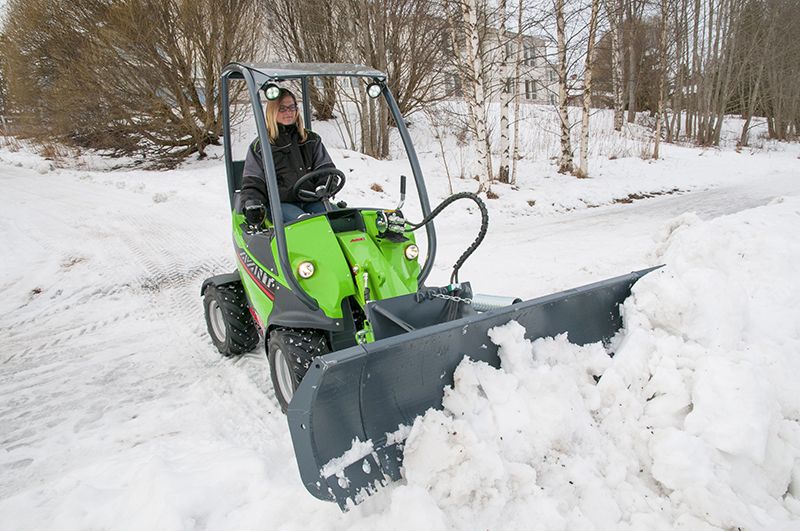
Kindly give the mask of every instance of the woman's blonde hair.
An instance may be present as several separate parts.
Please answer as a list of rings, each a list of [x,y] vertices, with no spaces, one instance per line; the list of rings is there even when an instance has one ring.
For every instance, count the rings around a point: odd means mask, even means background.
[[[286,88],[280,88],[279,96],[274,100],[268,101],[266,106],[265,115],[270,143],[274,143],[278,137],[279,133],[277,118],[278,111],[282,101],[286,96],[290,96],[297,106],[297,100],[294,94]],[[296,112],[295,123],[300,139],[304,143],[307,139],[307,135],[301,115],[298,108]]]

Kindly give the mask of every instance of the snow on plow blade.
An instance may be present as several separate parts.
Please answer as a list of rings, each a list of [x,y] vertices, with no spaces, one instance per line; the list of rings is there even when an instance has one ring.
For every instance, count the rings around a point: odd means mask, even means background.
[[[408,322],[426,318],[411,295],[377,303],[390,303],[388,315],[398,317],[397,310],[405,305],[407,310],[400,322],[405,330],[389,331],[389,337],[329,354],[316,359],[297,390],[288,409],[288,420],[302,482],[316,498],[337,502],[342,509],[359,502],[388,481],[401,479],[403,435],[397,431],[401,425],[409,426],[428,409],[442,407],[443,387],[453,385],[454,370],[465,356],[500,367],[497,348],[488,338],[487,330],[514,320],[527,329],[526,337],[532,340],[568,332],[569,341],[581,345],[610,339],[622,326],[619,306],[630,294],[632,284],[656,267],[482,313],[474,313],[455,320],[417,329]]]

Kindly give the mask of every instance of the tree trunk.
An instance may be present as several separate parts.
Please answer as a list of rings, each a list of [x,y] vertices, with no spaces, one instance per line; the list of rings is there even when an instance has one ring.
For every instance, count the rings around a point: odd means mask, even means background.
[[[558,172],[563,173],[571,173],[573,169],[573,157],[570,136],[570,128],[567,104],[568,100],[567,85],[568,80],[565,19],[564,6],[564,0],[556,0],[556,10],[558,69],[559,97],[558,111],[560,123],[560,141],[561,151]]]
[[[622,66],[621,49],[621,37],[620,39],[622,14],[621,7],[621,0],[605,0],[605,6],[610,26],[609,30],[611,39],[611,56],[612,84],[614,115],[614,130],[621,131],[624,120],[623,70]]]
[[[627,119],[628,123],[634,123],[636,115],[636,86],[638,74],[638,59],[636,55],[635,38],[635,28],[638,23],[636,0],[627,0],[628,37],[627,41],[628,59],[628,71],[627,102],[628,106]]]
[[[654,144],[653,159],[658,159],[660,154],[659,152],[664,111],[665,87],[668,70],[667,65],[667,25],[668,7],[667,0],[661,0],[661,17],[659,51],[659,88],[658,107],[655,132]]]
[[[697,131],[697,117],[699,98],[700,57],[699,46],[700,6],[700,0],[695,0],[694,5],[694,16],[692,46],[692,68],[691,79],[689,85],[692,91],[690,95],[689,104],[687,111],[686,135],[690,138],[696,137]]]
[[[483,52],[480,40],[478,22],[478,0],[462,0],[461,5],[467,32],[467,51],[471,66],[471,75],[473,99],[471,103],[472,112],[475,117],[476,135],[476,145],[478,161],[482,171],[478,176],[481,191],[487,189],[493,178],[491,155],[486,120],[486,99],[484,81],[484,75]]]
[[[498,170],[498,180],[502,183],[510,183],[510,169],[509,122],[509,108],[512,95],[509,86],[507,42],[506,33],[506,0],[500,0],[498,7],[500,22],[498,30],[498,39],[497,43],[501,55],[501,59],[499,67],[499,75],[501,84],[500,121],[500,164]]]
[[[512,185],[517,183],[517,174],[518,162],[520,158],[519,150],[520,110],[520,69],[523,58],[523,33],[522,29],[524,0],[519,0],[517,23],[517,32],[515,56],[514,67],[513,92],[514,108],[514,118],[513,123],[514,127],[513,154],[511,163],[512,165],[510,181]]]
[[[733,50],[735,43],[738,38],[739,24],[734,23],[739,14],[733,1],[729,1],[725,12],[725,2],[721,6],[720,17],[725,16],[724,22],[721,26],[721,33],[724,37],[722,48],[719,53],[719,60],[722,66],[716,104],[714,111],[716,116],[711,141],[715,146],[719,146],[724,115],[730,100],[730,87],[736,66],[734,63],[735,57]]]
[[[628,93],[627,100],[628,104],[627,115],[627,123],[634,123],[636,115],[636,83],[637,67],[636,62],[635,49],[631,41],[628,46],[628,61],[629,65],[628,80]],[[630,39],[632,42],[632,37]]]
[[[476,159],[471,174],[479,183],[479,192],[487,190],[493,178],[490,145],[487,126],[486,93],[485,84],[484,51],[480,38],[480,29],[478,23],[478,0],[457,0],[454,4],[456,13],[450,11],[450,25],[457,71],[461,80],[467,107],[467,114],[470,127],[474,140]],[[458,48],[463,36],[464,51]]]
[[[676,44],[675,62],[677,70],[677,77],[675,89],[673,95],[672,107],[673,111],[671,122],[668,132],[667,142],[672,142],[680,138],[681,124],[681,115],[683,111],[684,99],[683,101],[684,87],[684,70],[687,63],[685,55],[687,46],[686,42],[688,38],[688,26],[686,22],[687,0],[681,0],[680,7],[676,3],[674,12],[675,16],[674,21]]]
[[[589,176],[588,171],[588,160],[589,128],[592,88],[592,75],[594,64],[595,43],[599,12],[599,0],[592,0],[588,34],[587,51],[585,61],[584,76],[584,90],[583,95],[582,118],[581,140],[580,147],[579,170],[575,175],[581,178],[586,178]]]
[[[711,143],[712,119],[712,110],[715,103],[716,84],[720,78],[718,62],[719,55],[718,52],[720,28],[719,29],[721,17],[715,12],[715,0],[709,0],[708,29],[708,48],[705,65],[709,68],[712,64],[715,69],[711,72],[706,72],[703,85],[704,89],[704,95],[702,103],[702,114],[700,132],[701,145],[707,146]],[[716,21],[716,30],[714,30],[715,18],[715,14],[717,16]]]

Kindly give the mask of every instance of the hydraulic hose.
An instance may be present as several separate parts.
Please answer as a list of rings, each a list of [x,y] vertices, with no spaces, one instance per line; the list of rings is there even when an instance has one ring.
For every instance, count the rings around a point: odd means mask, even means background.
[[[458,284],[458,272],[460,268],[466,260],[475,250],[480,244],[484,238],[488,229],[488,211],[484,202],[476,194],[469,192],[462,192],[453,195],[447,198],[419,223],[415,224],[410,223],[410,230],[414,231],[424,226],[433,220],[441,211],[454,202],[460,199],[470,199],[477,204],[481,214],[481,226],[477,237],[474,241],[461,256],[454,265],[450,280],[451,284]]]

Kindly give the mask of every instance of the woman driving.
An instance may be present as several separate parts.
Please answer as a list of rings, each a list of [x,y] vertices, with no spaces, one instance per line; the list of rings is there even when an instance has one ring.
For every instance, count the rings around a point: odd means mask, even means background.
[[[267,128],[277,180],[283,221],[288,222],[306,214],[324,213],[325,207],[321,201],[297,198],[295,185],[302,177],[310,172],[326,168],[336,169],[319,135],[305,128],[294,94],[285,88],[281,88],[278,98],[267,103],[265,114]],[[244,165],[241,195],[242,204],[247,210],[260,207],[268,209],[267,191],[260,140],[256,138],[249,147]],[[317,178],[301,185],[300,190],[314,192],[318,184],[326,182],[324,178]]]

